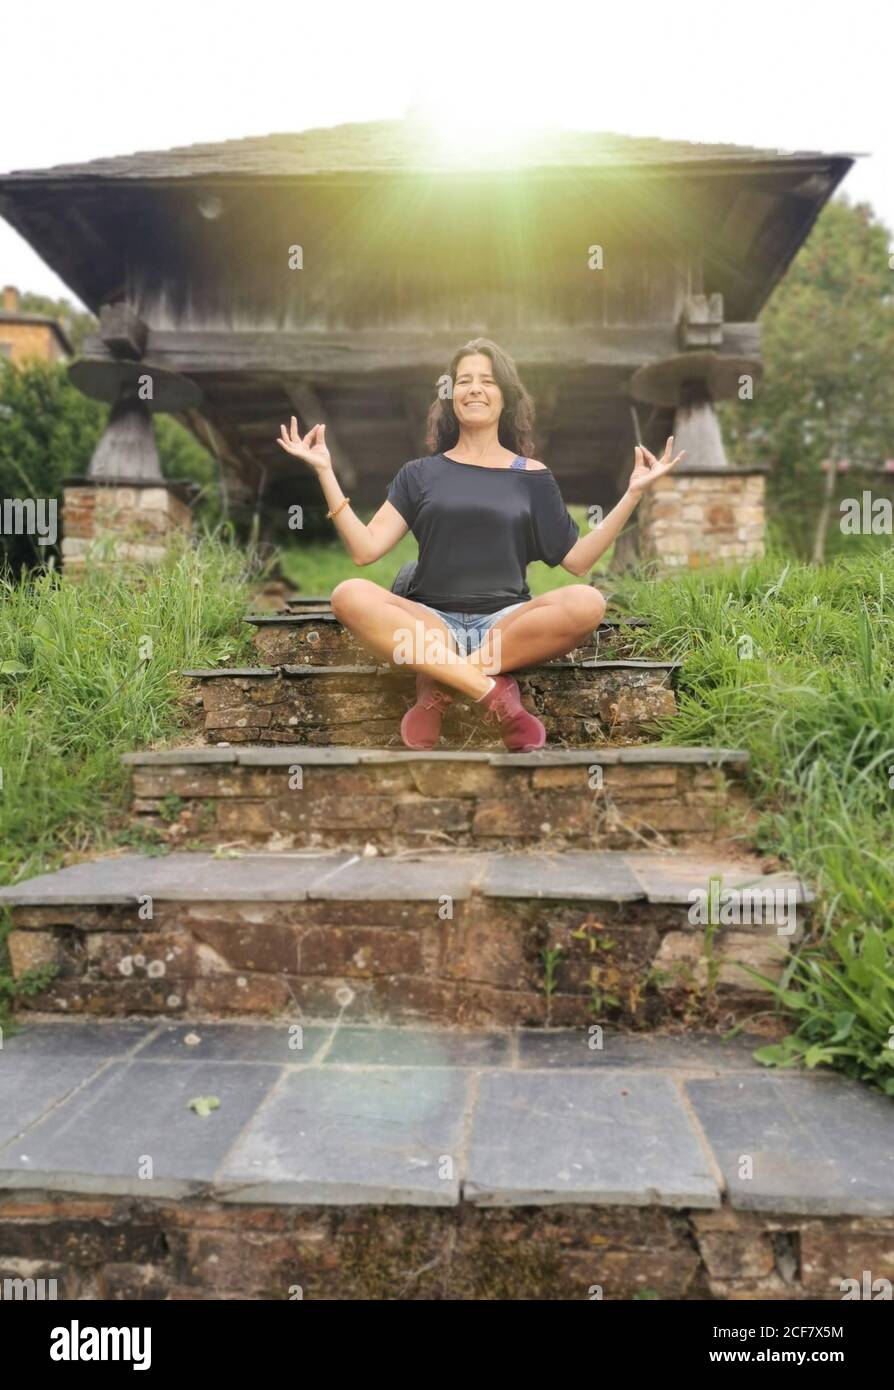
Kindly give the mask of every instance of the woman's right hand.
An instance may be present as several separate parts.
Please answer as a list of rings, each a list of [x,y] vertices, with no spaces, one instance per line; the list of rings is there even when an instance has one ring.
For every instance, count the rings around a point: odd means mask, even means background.
[[[325,442],[325,424],[315,425],[303,439],[299,434],[296,417],[292,416],[290,432],[281,424],[281,435],[277,439],[277,443],[289,454],[304,461],[318,474],[331,470],[332,466],[331,458]]]

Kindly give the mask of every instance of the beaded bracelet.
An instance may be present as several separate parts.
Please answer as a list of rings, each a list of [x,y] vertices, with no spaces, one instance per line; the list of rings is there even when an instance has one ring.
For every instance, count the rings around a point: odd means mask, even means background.
[[[333,510],[327,511],[327,518],[332,519],[351,501],[350,497],[345,497],[339,505]]]

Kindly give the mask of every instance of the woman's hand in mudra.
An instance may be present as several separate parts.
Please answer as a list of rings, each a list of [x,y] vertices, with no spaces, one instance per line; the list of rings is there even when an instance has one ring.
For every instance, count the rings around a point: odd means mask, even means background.
[[[325,425],[315,425],[303,439],[298,431],[296,417],[292,416],[290,429],[288,432],[285,425],[281,425],[281,433],[276,442],[289,454],[305,462],[318,473],[331,469],[332,463],[325,441]]]
[[[628,492],[641,493],[650,486],[659,478],[667,474],[685,455],[686,451],[681,451],[676,457],[672,457],[673,435],[667,441],[664,453],[659,461],[645,446],[636,446],[634,469],[628,484]]]

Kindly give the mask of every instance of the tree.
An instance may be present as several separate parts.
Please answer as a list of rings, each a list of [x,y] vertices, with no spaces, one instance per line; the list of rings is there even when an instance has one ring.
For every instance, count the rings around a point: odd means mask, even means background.
[[[765,374],[752,403],[721,404],[719,411],[731,454],[739,464],[769,462],[768,511],[790,547],[803,557],[813,553],[828,481],[830,485],[825,517],[831,512],[838,471],[829,480],[828,469],[846,457],[851,469],[877,470],[894,451],[894,271],[889,266],[891,234],[866,203],[853,206],[844,198],[829,203],[760,317]]]

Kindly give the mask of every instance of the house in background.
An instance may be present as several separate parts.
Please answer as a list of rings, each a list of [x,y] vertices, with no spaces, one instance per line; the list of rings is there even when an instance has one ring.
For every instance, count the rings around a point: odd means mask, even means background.
[[[281,423],[295,414],[303,432],[322,421],[339,479],[358,507],[377,507],[400,464],[427,453],[426,420],[454,351],[473,336],[491,337],[512,354],[537,407],[533,453],[554,470],[568,503],[611,510],[626,488],[637,442],[660,452],[671,433],[688,457],[648,495],[624,538],[632,554],[672,567],[745,559],[763,553],[766,461],[739,468],[726,454],[714,402],[751,399],[762,375],[759,313],[856,157],[852,154],[777,150],[578,131],[529,131],[522,149],[495,154],[483,167],[468,167],[437,147],[420,123],[407,119],[359,123],[126,155],[0,176],[0,213],[100,320],[71,376],[80,390],[113,406],[107,431],[88,470],[87,488],[159,491],[164,486],[151,429],[151,410],[176,414],[216,454],[230,514],[245,527],[257,511],[283,525],[294,504],[323,513],[312,471],[285,458],[277,443]],[[84,487],[66,498],[67,511],[83,510]],[[152,401],[136,398],[136,382],[152,380]]]
[[[65,361],[73,355],[73,347],[61,324],[54,318],[39,314],[26,312],[21,309],[19,292],[14,286],[4,286],[0,300],[0,355],[19,365],[32,358],[50,362]]]

